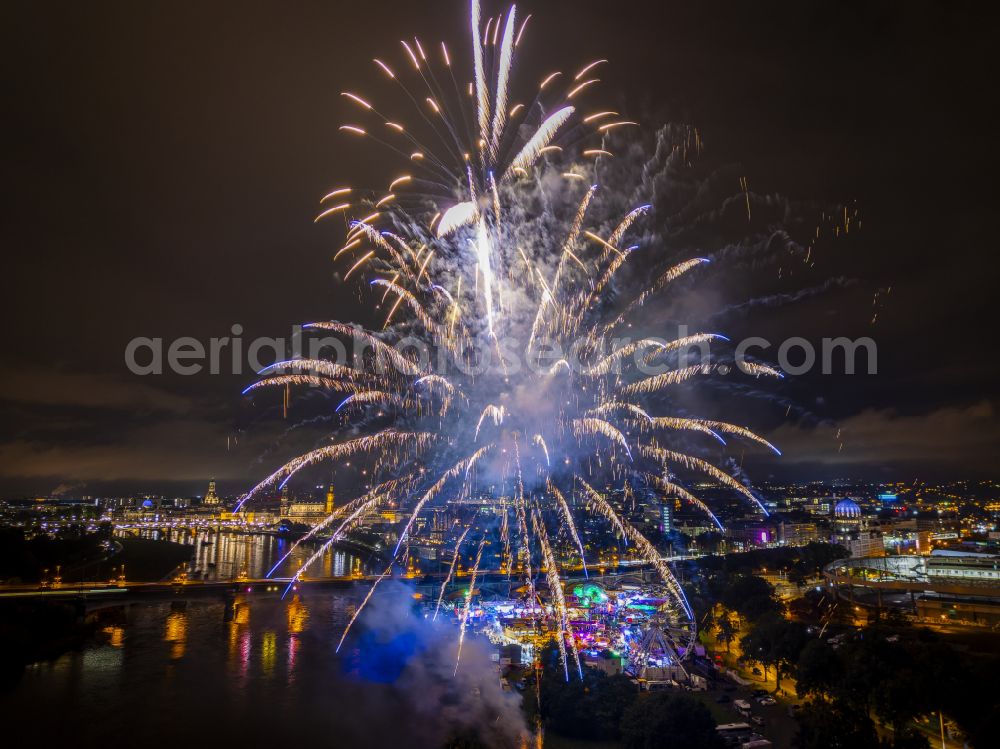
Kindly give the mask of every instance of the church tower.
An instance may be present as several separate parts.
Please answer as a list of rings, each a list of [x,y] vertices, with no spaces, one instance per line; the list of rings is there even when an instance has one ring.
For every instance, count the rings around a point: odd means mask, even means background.
[[[214,479],[210,481],[207,494],[205,495],[203,503],[210,506],[215,506],[221,504],[221,500],[216,491],[216,483]]]

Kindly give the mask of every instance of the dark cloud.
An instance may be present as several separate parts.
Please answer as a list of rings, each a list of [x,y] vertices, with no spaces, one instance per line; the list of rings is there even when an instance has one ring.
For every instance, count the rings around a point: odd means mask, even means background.
[[[0,392],[5,400],[29,404],[132,411],[161,411],[173,414],[183,414],[191,411],[194,405],[192,400],[157,386],[154,381],[140,380],[124,371],[119,374],[97,374],[44,369],[40,370],[19,369],[0,373]]]
[[[997,433],[997,408],[994,402],[985,400],[966,406],[948,406],[923,413],[905,414],[895,409],[867,410],[832,424],[809,427],[783,425],[770,435],[779,444],[788,446],[784,453],[784,461],[793,464],[805,463],[830,465],[835,470],[859,466],[887,467],[922,464],[930,468],[947,468],[957,472],[963,466],[981,471],[992,467],[1000,444]]]
[[[142,479],[153,481],[165,478],[177,480],[205,479],[209,477],[230,478],[245,474],[246,464],[226,459],[226,431],[218,426],[204,421],[170,420],[128,430],[104,444],[59,443],[52,441],[36,441],[14,440],[0,444],[0,470],[6,477],[55,479],[61,478],[79,481]]]
[[[100,475],[152,481],[205,474],[249,478],[274,435],[267,428],[235,458],[224,449],[234,423],[250,426],[268,409],[239,405],[248,376],[134,378],[124,368],[124,348],[133,337],[224,336],[238,322],[248,337],[286,335],[294,322],[356,318],[356,298],[332,281],[337,233],[311,223],[317,199],[340,181],[361,183],[396,172],[395,162],[336,137],[346,109],[338,94],[373,82],[372,56],[402,54],[397,40],[415,34],[463,45],[466,7],[460,0],[430,5],[386,0],[375,5],[213,3],[208,7],[170,3],[15,4],[0,32],[10,146],[3,189],[5,271],[0,281],[0,309],[5,325],[0,396],[0,476],[24,478],[16,486],[44,488]],[[697,125],[720,186],[738,194],[738,177],[748,177],[757,210],[781,216],[790,200],[861,208],[861,230],[813,254],[814,269],[741,254],[702,275],[690,309],[698,319],[731,305],[740,313],[721,321],[732,338],[758,333],[778,342],[786,336],[872,335],[880,345],[877,377],[803,377],[771,399],[772,410],[747,407],[761,429],[779,428],[779,415],[809,412],[812,422],[858,427],[870,451],[888,462],[906,458],[893,414],[946,413],[1000,397],[1000,349],[983,343],[1000,260],[992,251],[997,154],[988,92],[995,77],[989,11],[965,4],[865,2],[632,2],[627,13],[613,13],[603,4],[550,0],[521,8],[535,14],[521,53],[526,87],[536,72],[608,57],[600,100],[648,122],[679,121]],[[836,457],[819,448],[811,431],[781,427],[785,450],[815,455],[814,472],[868,465],[850,441]],[[971,444],[953,458],[956,472],[980,460]],[[895,448],[878,449],[880,427]],[[976,422],[984,442],[997,432]],[[933,455],[933,444],[911,448]]]

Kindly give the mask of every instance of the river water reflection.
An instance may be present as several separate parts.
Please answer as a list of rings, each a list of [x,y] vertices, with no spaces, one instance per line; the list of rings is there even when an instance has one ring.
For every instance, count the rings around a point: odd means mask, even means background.
[[[68,653],[51,662],[29,666],[11,691],[0,694],[0,714],[6,738],[11,738],[8,727],[32,746],[259,746],[263,741],[314,741],[333,731],[343,734],[341,710],[357,685],[351,682],[353,650],[339,656],[334,652],[339,637],[365,590],[361,585],[341,591],[307,590],[287,597],[243,595],[234,600],[208,599],[127,605],[103,614],[98,638],[80,652]],[[351,745],[365,745],[360,736]]]
[[[171,541],[194,547],[194,556],[188,566],[189,577],[193,579],[218,580],[231,580],[241,575],[252,578],[264,578],[275,563],[285,555],[295,542],[291,539],[269,534],[217,533],[203,529],[193,530],[177,528],[143,530],[138,534],[142,538]],[[322,557],[309,568],[308,575],[312,577],[344,577],[357,570],[367,572],[367,567],[358,556],[336,548],[329,548]],[[299,546],[273,574],[278,577],[291,577],[303,564],[318,548],[317,544],[308,542]]]
[[[430,623],[421,594],[409,583],[386,581],[372,600],[339,653],[336,647],[371,584],[344,580],[341,587],[305,583],[282,598],[283,585],[227,586],[218,592],[192,588],[189,596],[161,602],[129,601],[87,614],[98,623],[96,635],[84,648],[26,668],[18,681],[0,694],[0,719],[7,747],[241,747],[312,745],[340,747],[411,747],[438,749],[453,725],[468,723],[521,731],[520,695],[502,693],[489,645],[466,637],[461,672],[455,673],[457,634],[451,622]],[[145,537],[191,544],[195,551],[188,571],[209,580],[227,580],[239,574],[262,578],[294,541],[268,535],[196,533],[177,529],[147,533]],[[329,549],[307,577],[346,577],[355,569],[368,574],[372,569],[348,551]],[[290,577],[318,546],[302,544],[275,573],[275,577]]]

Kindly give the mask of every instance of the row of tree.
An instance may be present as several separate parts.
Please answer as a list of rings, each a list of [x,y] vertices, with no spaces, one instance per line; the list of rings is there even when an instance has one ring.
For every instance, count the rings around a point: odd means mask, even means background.
[[[835,544],[812,542],[803,546],[788,546],[754,549],[744,552],[702,557],[697,562],[698,567],[705,572],[727,578],[734,575],[750,575],[758,570],[765,569],[786,574],[790,582],[798,584],[821,573],[824,567],[837,560],[848,556],[848,551],[842,546]]]
[[[898,748],[925,747],[926,738],[913,729],[915,719],[933,718],[935,725],[947,715],[959,725],[971,747],[996,746],[1000,732],[1000,703],[996,681],[1000,657],[968,654],[954,648],[928,630],[887,629],[876,625],[858,631],[854,636],[836,647],[825,640],[812,639],[802,648],[794,668],[798,693],[811,698],[801,720],[800,748],[813,749],[830,746],[829,736],[842,736],[846,747],[877,747],[873,716],[892,731],[892,745]]]
[[[40,582],[48,569],[52,573],[59,564],[69,580],[73,567],[103,556],[102,542],[110,538],[110,525],[104,524],[97,533],[85,533],[81,525],[74,533],[65,533],[63,538],[54,539],[43,534],[27,540],[22,528],[10,527],[0,528],[0,582],[11,584]]]
[[[573,678],[566,681],[557,648],[550,646],[541,655],[542,668],[539,705],[546,729],[566,737],[593,740],[620,740],[625,749],[717,749],[724,746],[715,729],[715,721],[705,705],[687,693],[676,691],[640,692],[635,683],[625,675],[609,676],[596,669],[585,667],[583,679]]]
[[[800,716],[799,749],[824,749],[831,747],[911,749],[928,745],[924,734],[916,730],[913,721],[943,714],[953,719],[963,731],[972,747],[994,746],[1000,733],[1000,692],[995,683],[1000,656],[970,656],[925,628],[915,629],[895,619],[890,627],[880,623],[846,633],[836,644],[819,637],[817,629],[785,617],[783,604],[776,598],[772,587],[764,579],[744,572],[726,574],[725,567],[744,570],[741,558],[725,564],[710,563],[711,572],[701,579],[702,629],[716,628],[728,651],[738,635],[744,662],[762,667],[765,678],[773,671],[779,691],[782,677],[795,677],[798,695],[809,700]],[[876,731],[876,718],[892,735],[880,741]],[[818,549],[809,563],[818,563],[826,556]],[[742,633],[733,620],[737,615],[743,620]]]

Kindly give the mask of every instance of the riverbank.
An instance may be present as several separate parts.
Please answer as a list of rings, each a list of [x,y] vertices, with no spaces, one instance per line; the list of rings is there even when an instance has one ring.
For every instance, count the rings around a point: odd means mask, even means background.
[[[121,574],[121,568],[124,567],[124,576],[129,582],[159,582],[172,575],[183,564],[190,562],[194,554],[193,546],[162,540],[151,540],[139,538],[116,539],[115,543],[119,546],[119,551],[106,560]]]

